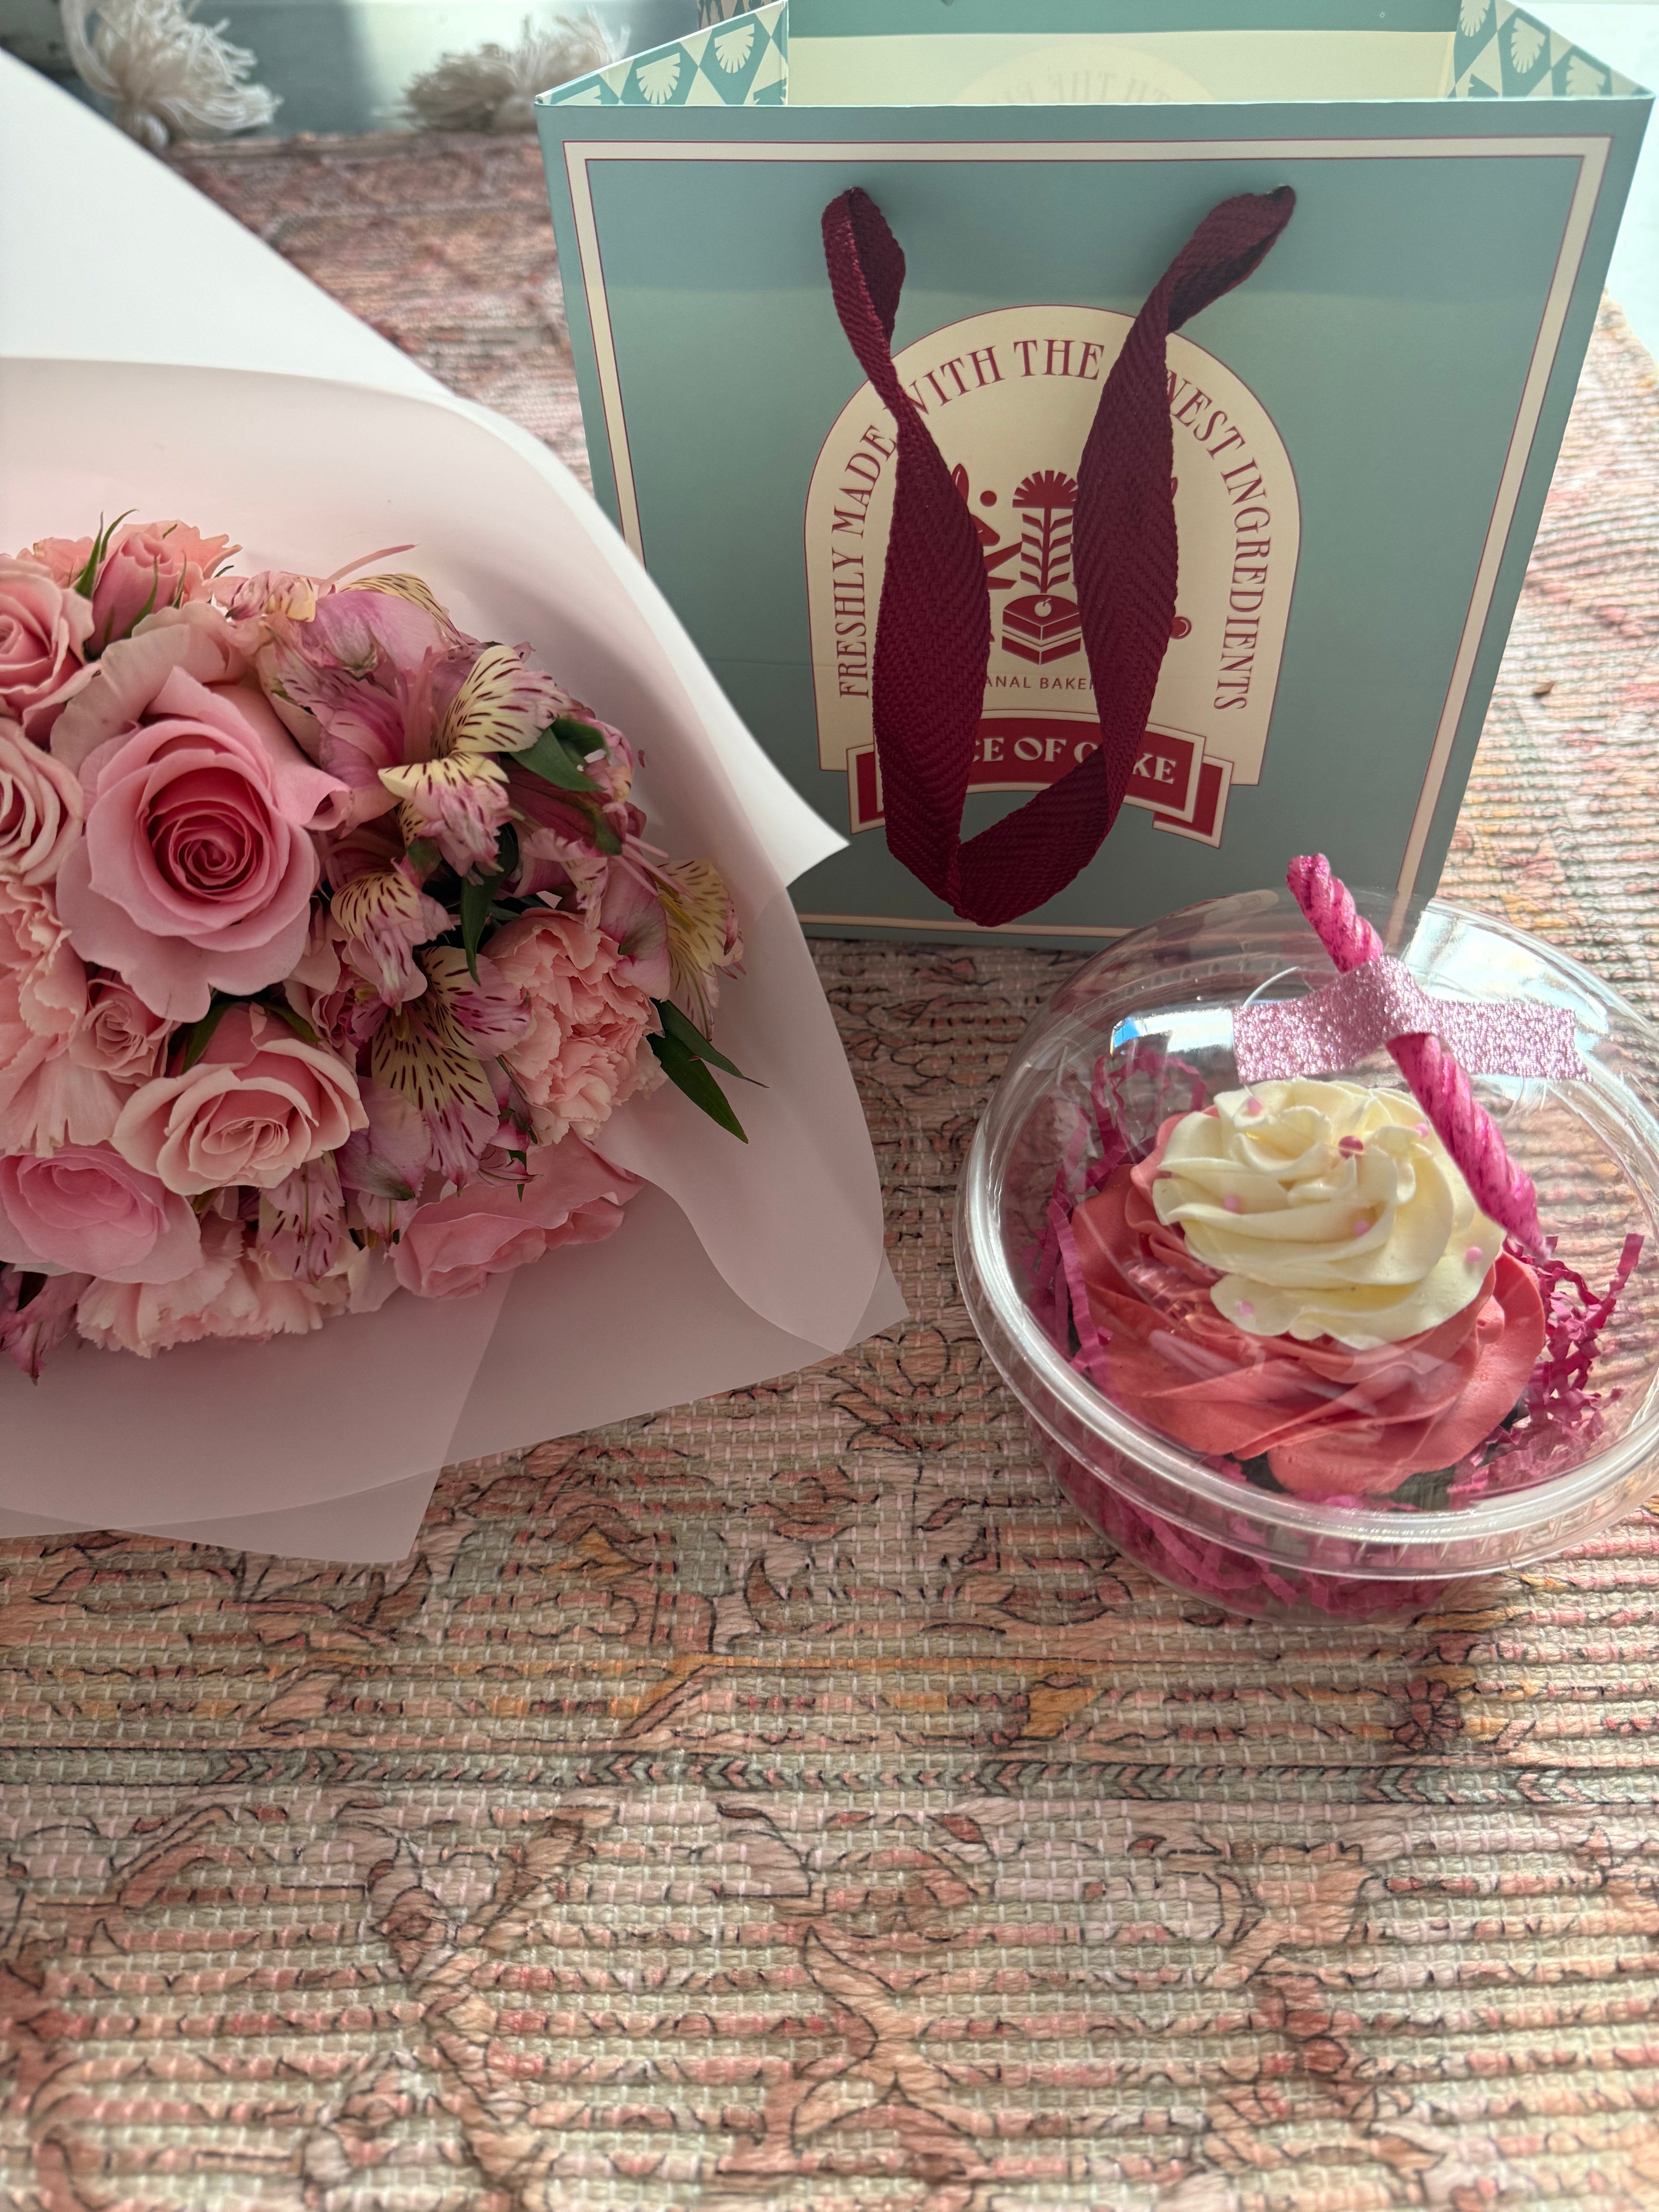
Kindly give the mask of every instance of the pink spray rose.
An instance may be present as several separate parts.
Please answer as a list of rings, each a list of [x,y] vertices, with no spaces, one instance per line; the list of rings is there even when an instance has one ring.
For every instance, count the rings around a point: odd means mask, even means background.
[[[450,1197],[417,1209],[392,1254],[399,1285],[423,1297],[445,1297],[472,1296],[492,1276],[538,1259],[558,1244],[601,1242],[622,1224],[623,1206],[642,1187],[637,1179],[609,1165],[572,1136],[556,1145],[530,1151],[524,1175],[505,1155],[493,1155],[500,1176],[479,1179]]]
[[[83,659],[94,615],[89,603],[53,577],[47,568],[26,556],[0,560],[0,713],[21,723],[31,738],[44,744],[67,698],[90,677]]]
[[[41,884],[54,878],[66,850],[79,831],[84,809],[79,780],[64,765],[27,738],[19,723],[0,720],[0,874],[24,884]]]
[[[249,675],[250,655],[246,637],[216,605],[198,601],[149,617],[136,635],[110,647],[89,672],[89,681],[73,695],[53,725],[49,743],[52,755],[68,769],[79,772],[94,752],[114,737],[126,735],[158,714],[154,702],[170,675],[178,671],[212,690],[242,683]]]
[[[174,1281],[191,1273],[199,1261],[200,1236],[198,1220],[186,1200],[167,1191],[155,1178],[136,1170],[106,1144],[90,1147],[64,1146],[49,1158],[15,1156],[0,1159],[0,1258],[27,1270],[77,1271],[122,1283]]]
[[[38,541],[16,556],[19,561],[33,564],[46,570],[56,582],[67,589],[84,569],[93,550],[93,539],[88,535],[79,538],[52,538]]]
[[[99,651],[127,636],[140,620],[156,611],[207,597],[207,579],[234,549],[225,536],[208,540],[189,526],[175,520],[133,525],[117,531],[94,584],[92,598],[93,645]]]
[[[643,1046],[657,1019],[649,997],[629,976],[631,966],[611,936],[563,914],[532,912],[510,923],[490,939],[486,950],[506,988],[523,993],[532,1018],[528,1032],[503,1055],[537,1116],[538,1132],[544,1143],[556,1144],[569,1129],[590,1137],[623,1099],[659,1080],[656,1060]]]
[[[156,1078],[131,1096],[116,1123],[112,1140],[122,1157],[175,1192],[188,1197],[238,1183],[272,1190],[308,1163],[334,1151],[368,1123],[355,1073],[343,1061],[321,1046],[307,1043],[262,1007],[240,1006],[225,1012],[201,1060],[182,1074]]]
[[[58,876],[58,904],[77,951],[119,972],[151,1010],[175,1021],[198,1019],[207,1012],[213,989],[248,995],[283,979],[304,951],[319,861],[307,829],[327,811],[339,787],[306,762],[252,685],[214,691],[173,668],[149,705],[155,720],[97,748],[79,770],[88,804],[85,836],[65,855]]]
[[[71,1060],[84,1067],[100,1071],[120,1084],[138,1085],[157,1074],[173,1026],[151,1011],[124,982],[115,976],[96,972],[87,977],[87,1009],[70,1039],[67,1051]]]
[[[200,1257],[191,1272],[170,1283],[122,1283],[96,1279],[82,1291],[76,1315],[80,1335],[103,1349],[126,1350],[145,1358],[173,1346],[205,1339],[264,1340],[278,1334],[304,1334],[321,1326],[324,1312],[307,1286],[267,1277],[249,1251],[242,1225],[211,1212],[202,1219]]]

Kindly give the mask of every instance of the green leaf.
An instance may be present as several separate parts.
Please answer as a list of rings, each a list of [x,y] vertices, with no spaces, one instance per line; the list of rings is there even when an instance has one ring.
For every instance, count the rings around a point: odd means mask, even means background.
[[[748,1078],[730,1059],[720,1053],[694,1025],[678,1006],[671,1000],[653,1000],[665,1035],[693,1057],[707,1062],[740,1080],[766,1088],[754,1079]]]
[[[304,1042],[315,1045],[320,1041],[315,1030],[286,1000],[274,994],[270,996],[261,996],[252,1002],[279,1019]]]
[[[579,766],[594,755],[608,756],[608,746],[603,733],[598,729],[574,716],[556,717],[549,726]]]
[[[477,882],[469,877],[462,881],[460,891],[460,915],[462,943],[471,975],[475,982],[479,981],[477,955],[489,919],[495,887],[502,880],[501,875],[492,875]]]
[[[236,1000],[229,996],[215,992],[206,1014],[193,1024],[186,1035],[184,1056],[180,1065],[179,1073],[186,1072],[198,1063],[205,1051],[225,1013]]]
[[[672,1037],[653,1035],[648,1042],[668,1078],[706,1115],[744,1143],[749,1140],[732,1108],[707,1066]]]
[[[407,841],[404,856],[423,884],[442,864],[442,855],[434,840],[417,838]]]
[[[130,637],[142,622],[154,611],[160,586],[159,560],[154,566],[151,588],[143,608],[124,635]]]
[[[86,563],[71,582],[70,588],[83,596],[90,598],[115,531],[137,509],[128,509],[106,526],[101,517],[99,528]]]
[[[569,753],[555,733],[555,725],[541,732],[531,747],[512,757],[515,764],[536,775],[558,789],[601,799],[605,794],[573,761]]]

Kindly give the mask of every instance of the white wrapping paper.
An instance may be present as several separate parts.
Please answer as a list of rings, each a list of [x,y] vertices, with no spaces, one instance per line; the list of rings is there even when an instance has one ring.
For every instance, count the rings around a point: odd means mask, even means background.
[[[73,100],[0,54],[0,547],[89,527],[100,514],[177,514],[241,538],[240,567],[303,566],[319,574],[393,543],[476,633],[531,642],[539,659],[637,744],[651,839],[678,854],[713,858],[732,888],[744,928],[747,975],[723,992],[718,1041],[765,1088],[742,1090],[743,1147],[668,1088],[617,1111],[601,1148],[652,1183],[606,1244],[559,1251],[469,1301],[393,1298],[380,1314],[334,1322],[307,1340],[181,1348],[151,1361],[66,1348],[34,1386],[8,1365],[0,1375],[0,1534],[106,1526],[313,1557],[389,1559],[408,1550],[438,1466],[742,1385],[836,1352],[904,1313],[883,1256],[878,1182],[856,1097],[784,884],[842,842],[788,788],[749,738],[663,600],[584,492],[535,440],[489,412],[454,398],[166,169]]]

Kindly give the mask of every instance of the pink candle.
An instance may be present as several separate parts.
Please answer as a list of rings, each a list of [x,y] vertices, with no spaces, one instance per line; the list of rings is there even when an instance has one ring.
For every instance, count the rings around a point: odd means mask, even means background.
[[[1527,1250],[1540,1259],[1546,1253],[1533,1181],[1512,1163],[1496,1125],[1474,1098],[1463,1069],[1432,1033],[1398,1037],[1389,1048],[1414,1096],[1462,1175],[1478,1206]],[[1348,891],[1322,854],[1295,858],[1287,871],[1288,886],[1339,972],[1348,972],[1381,957],[1385,948],[1374,929],[1358,912]]]

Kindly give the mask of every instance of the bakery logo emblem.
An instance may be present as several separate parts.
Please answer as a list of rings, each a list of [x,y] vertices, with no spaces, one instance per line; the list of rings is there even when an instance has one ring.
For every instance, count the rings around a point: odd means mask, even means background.
[[[1132,324],[1128,316],[1082,307],[1017,307],[973,317],[930,334],[896,356],[901,379],[927,420],[975,522],[993,607],[993,644],[969,788],[985,792],[1030,792],[1057,781],[1095,747],[1099,734],[1072,568],[1076,472],[1101,386]],[[1181,555],[1179,608],[1128,799],[1164,830],[1218,847],[1231,786],[1260,781],[1297,555],[1300,507],[1285,449],[1260,401],[1223,363],[1178,335],[1169,342],[1169,397],[1176,446],[1175,495]],[[805,519],[807,580],[820,766],[848,780],[852,830],[876,829],[884,817],[871,718],[871,669],[892,498],[894,426],[867,383],[837,417],[814,468]]]

